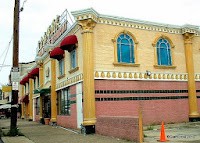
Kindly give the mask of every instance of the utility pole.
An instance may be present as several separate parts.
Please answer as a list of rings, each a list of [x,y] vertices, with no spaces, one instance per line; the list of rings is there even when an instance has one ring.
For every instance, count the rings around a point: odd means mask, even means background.
[[[14,19],[13,36],[13,66],[11,72],[15,73],[18,72],[19,72],[18,62],[18,58],[19,36],[19,12],[20,0],[15,0],[14,11]],[[11,119],[10,132],[10,136],[16,136],[18,134],[17,127],[17,116],[18,100],[18,82],[16,88],[13,88],[14,81],[11,81],[12,87],[12,93],[11,110]],[[12,77],[11,78],[12,80]]]

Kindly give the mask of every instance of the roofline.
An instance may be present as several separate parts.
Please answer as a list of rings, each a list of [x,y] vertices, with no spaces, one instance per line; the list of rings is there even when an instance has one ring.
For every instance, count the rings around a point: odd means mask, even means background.
[[[71,12],[74,17],[75,20],[78,21],[88,19],[92,19],[98,23],[113,25],[123,26],[136,28],[139,29],[143,29],[157,31],[171,33],[179,34],[183,34],[189,32],[189,33],[193,33],[197,36],[200,36],[200,26],[187,24],[181,26],[179,25],[175,25],[163,23],[154,22],[142,20],[128,18],[115,16],[110,15],[100,14],[97,12],[92,8],[87,8],[89,9],[85,9]],[[154,27],[160,27],[158,28],[158,29]],[[159,29],[160,28],[164,28],[162,29],[163,30]],[[175,32],[174,30],[175,28]]]

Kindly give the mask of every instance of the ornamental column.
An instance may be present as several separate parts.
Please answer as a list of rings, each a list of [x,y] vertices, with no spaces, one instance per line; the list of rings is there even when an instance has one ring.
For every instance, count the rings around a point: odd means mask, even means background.
[[[188,82],[189,98],[189,120],[192,121],[195,119],[199,118],[200,117],[198,111],[197,100],[196,93],[196,89],[194,77],[194,71],[193,56],[192,39],[194,36],[194,34],[189,33],[185,33],[184,36],[185,53],[186,61],[186,67],[188,75]]]
[[[25,111],[24,106],[25,105],[24,102],[22,102],[21,107],[21,114],[22,112],[21,118],[24,119],[24,109]],[[22,99],[25,95],[23,94],[25,93],[24,90],[24,85],[21,85],[21,91]]]
[[[39,71],[39,87],[42,88],[43,88],[44,79],[43,74],[44,76],[43,68],[43,64],[40,64]],[[42,106],[42,97],[40,94],[40,121],[43,117],[43,113]]]
[[[56,106],[57,108],[56,103],[56,90],[55,92],[56,88],[56,60],[52,59],[51,60],[51,122],[57,122],[57,110]]]
[[[32,100],[33,94],[33,79],[29,78],[29,121],[32,121],[33,119],[33,98]]]
[[[96,118],[95,99],[94,80],[94,52],[93,47],[94,49],[93,42],[94,38],[93,37],[93,28],[95,27],[96,23],[96,22],[91,19],[85,19],[87,20],[82,20],[78,21],[79,25],[81,25],[82,29],[82,36],[83,46],[82,44],[83,50],[83,85],[84,103],[84,119],[83,124],[85,127],[87,133],[87,130],[92,130],[92,128],[96,123]]]

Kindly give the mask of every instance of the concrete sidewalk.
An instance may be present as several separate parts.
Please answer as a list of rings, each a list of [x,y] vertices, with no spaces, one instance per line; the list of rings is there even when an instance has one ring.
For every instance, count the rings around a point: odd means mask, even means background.
[[[6,143],[124,143],[131,142],[126,140],[117,139],[113,137],[109,137],[98,135],[92,134],[94,135],[88,135],[84,136],[83,134],[75,133],[64,128],[56,127],[57,126],[44,125],[37,122],[31,122],[26,120],[18,119],[17,125],[20,130],[25,136],[13,137],[2,137],[3,142]],[[174,142],[183,143],[200,143],[200,122],[185,122],[183,123],[165,124],[165,131],[166,139],[171,140],[167,142],[169,143],[176,143]],[[161,129],[161,125],[153,125],[149,126],[144,126],[144,136],[145,134],[144,142],[147,143],[157,143],[160,138]],[[7,132],[9,130],[10,126],[10,119],[1,119],[0,122],[0,127],[3,131]]]
[[[83,134],[75,133],[66,129],[54,126],[46,125],[41,124],[37,122],[31,122],[26,120],[18,119],[18,122],[17,122],[19,130],[26,136],[10,137],[2,137],[3,142],[6,143],[124,143],[128,141],[124,140],[118,139],[111,137],[103,136],[92,134],[94,135],[88,135],[84,136]],[[0,127],[1,127],[3,131],[7,132],[9,130],[10,124],[10,119],[1,119],[0,122]]]
[[[171,143],[176,143],[174,142],[183,143],[200,143],[200,122],[185,122],[181,123],[177,123],[167,124],[164,125],[165,131],[165,136],[168,141],[166,142]],[[144,141],[147,143],[158,143],[157,139],[158,140],[159,140],[161,135],[161,125],[153,125],[149,126],[144,126],[144,137],[145,135]]]

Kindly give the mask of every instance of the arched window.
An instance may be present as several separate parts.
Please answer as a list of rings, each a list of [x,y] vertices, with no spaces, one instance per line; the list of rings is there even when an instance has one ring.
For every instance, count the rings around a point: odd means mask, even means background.
[[[118,62],[121,63],[135,63],[134,50],[134,42],[132,38],[127,34],[123,34],[125,33],[122,34],[121,33],[117,39],[117,54]]]
[[[163,38],[160,38],[157,42],[156,47],[157,45],[157,59],[158,65],[165,65],[170,66],[172,65],[171,50],[171,46],[167,39]]]

